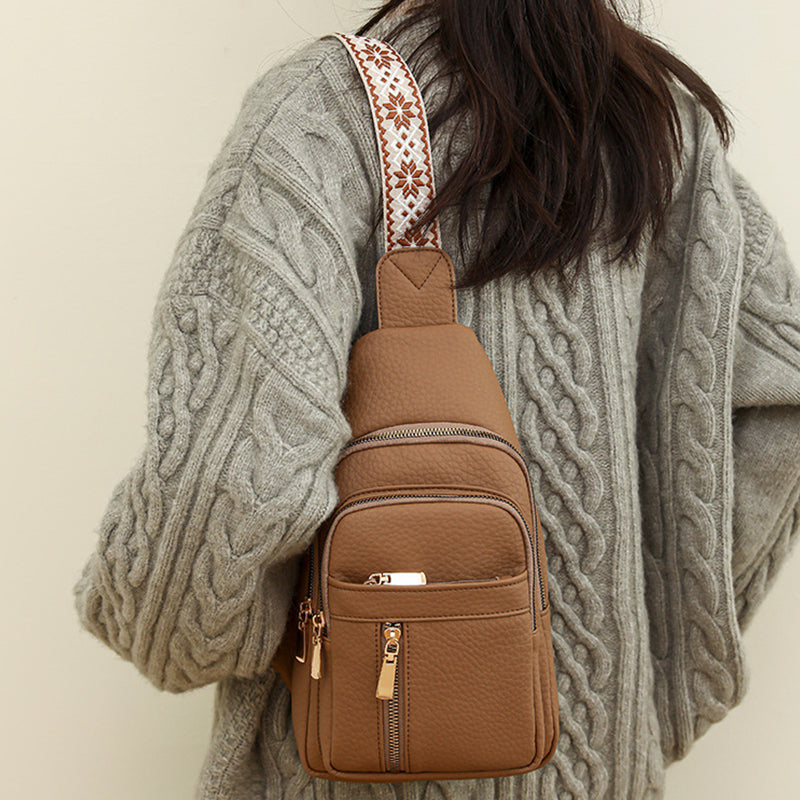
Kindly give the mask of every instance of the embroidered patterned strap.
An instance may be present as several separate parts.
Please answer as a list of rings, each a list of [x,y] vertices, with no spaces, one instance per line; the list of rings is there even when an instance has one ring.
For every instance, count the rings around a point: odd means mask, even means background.
[[[337,33],[333,35],[342,41],[353,58],[368,94],[380,153],[384,210],[384,234],[386,251],[402,247],[441,246],[438,219],[414,238],[406,234],[405,229],[423,212],[434,196],[434,180],[427,121],[421,94],[415,79],[404,60],[394,48],[379,39]]]

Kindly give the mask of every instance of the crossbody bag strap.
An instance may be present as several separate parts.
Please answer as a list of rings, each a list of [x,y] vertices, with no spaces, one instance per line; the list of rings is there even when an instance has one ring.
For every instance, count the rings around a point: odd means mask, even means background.
[[[411,70],[397,51],[383,40],[349,34],[332,34],[343,43],[354,62],[368,95],[380,158],[382,185],[384,242],[386,252],[376,266],[376,285],[379,327],[443,324],[457,321],[453,266],[449,256],[441,250],[440,224],[437,218],[421,233],[413,236],[406,232],[411,223],[419,217],[434,197],[435,187],[427,118],[421,93]]]
[[[401,247],[441,246],[439,224],[437,220],[421,235],[413,239],[404,231],[433,198],[435,187],[427,120],[422,98],[414,76],[399,53],[387,43],[377,39],[347,34],[335,33],[336,38],[343,42],[354,61],[368,94],[381,162],[385,250],[389,251]]]

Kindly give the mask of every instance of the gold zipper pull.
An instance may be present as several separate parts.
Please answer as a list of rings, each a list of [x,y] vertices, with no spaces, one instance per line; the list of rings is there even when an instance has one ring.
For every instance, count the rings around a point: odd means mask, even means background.
[[[325,623],[324,612],[321,610],[312,615],[312,621],[313,631],[311,641],[312,648],[310,673],[312,679],[319,679],[321,675],[321,631]]]
[[[393,695],[400,643],[401,631],[399,624],[389,624],[384,630],[385,644],[382,664],[377,683],[376,697],[380,699],[391,699]]]
[[[308,622],[312,615],[312,606],[310,598],[306,598],[302,602],[299,609],[297,626],[300,634],[296,637],[296,642],[295,657],[298,662],[304,663],[306,659],[307,647],[307,628]]]
[[[378,572],[370,574],[368,578],[363,582],[366,584],[421,585],[427,583],[426,574],[420,571],[418,572]]]

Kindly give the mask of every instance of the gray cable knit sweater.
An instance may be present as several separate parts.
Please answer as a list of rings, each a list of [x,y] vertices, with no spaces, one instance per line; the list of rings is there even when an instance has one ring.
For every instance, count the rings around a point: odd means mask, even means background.
[[[540,771],[504,778],[377,785],[313,780],[301,768],[292,732],[289,693],[269,664],[282,632],[300,556],[337,501],[332,466],[350,431],[340,409],[350,342],[376,325],[373,270],[381,252],[379,166],[367,99],[354,66],[339,41],[324,37],[298,49],[251,85],[179,242],[157,298],[149,356],[147,439],[140,457],[114,491],[100,525],[98,543],[73,590],[81,624],[163,690],[180,693],[217,681],[210,748],[198,783],[197,798],[220,800],[374,798],[477,800],[662,797],[664,768],[742,699],[748,681],[741,634],[768,589],[800,526],[800,286],[778,225],[747,180],[728,162],[709,115],[684,90],[676,88],[687,144],[665,237],[647,249],[646,270],[613,263],[599,247],[571,289],[542,274],[532,280],[507,276],[479,289],[459,290],[459,321],[473,328],[496,369],[525,452],[545,529],[560,710],[561,739],[553,760]],[[434,167],[440,184],[449,172],[444,133],[433,142]],[[454,215],[442,217],[443,242],[460,270]],[[414,32],[397,48],[408,60]],[[431,114],[438,94],[433,88],[424,98]]]

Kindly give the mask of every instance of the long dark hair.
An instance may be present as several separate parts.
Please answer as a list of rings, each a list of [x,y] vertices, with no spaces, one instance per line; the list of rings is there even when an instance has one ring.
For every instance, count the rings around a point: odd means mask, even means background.
[[[726,150],[734,133],[722,101],[696,72],[652,38],[626,24],[613,0],[420,0],[399,15],[384,38],[388,43],[420,21],[431,25],[407,59],[419,80],[421,70],[414,65],[435,49],[443,58],[443,72],[450,82],[446,99],[428,119],[431,138],[446,121],[467,114],[475,127],[471,147],[427,209],[412,225],[412,232],[423,231],[446,206],[459,206],[458,240],[463,256],[467,218],[479,209],[484,188],[489,190],[476,254],[458,285],[475,287],[514,269],[531,274],[550,265],[562,273],[570,263],[579,266],[596,234],[610,247],[619,246],[612,258],[639,260],[638,248],[648,227],[658,237],[670,199],[683,144],[680,116],[668,84],[677,79],[709,110]],[[405,0],[389,0],[378,7],[357,33],[369,36],[369,28],[402,6]],[[613,213],[608,228],[602,220],[608,203]]]

